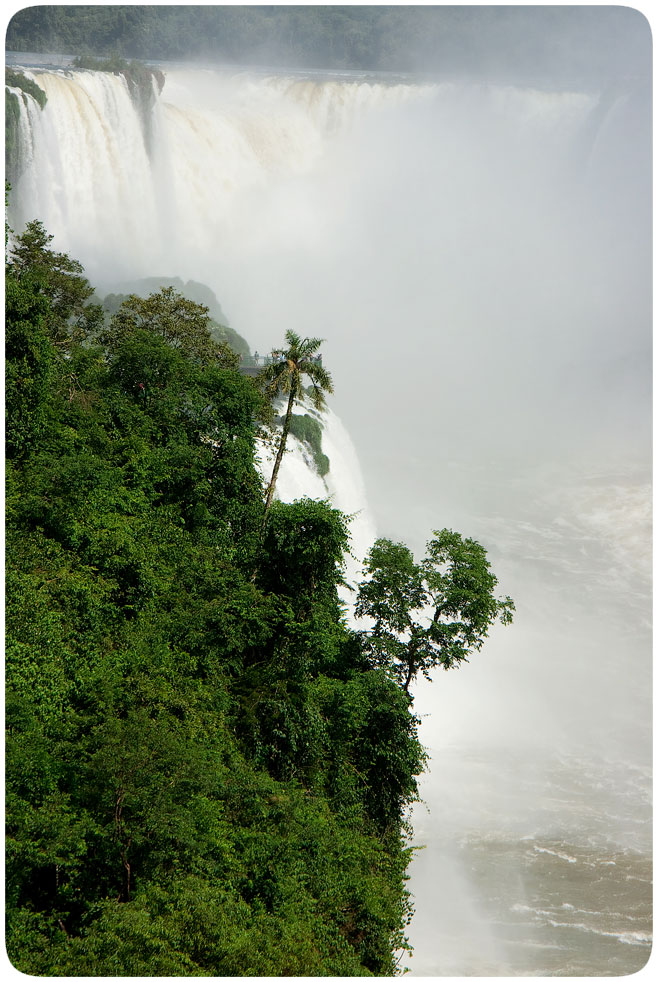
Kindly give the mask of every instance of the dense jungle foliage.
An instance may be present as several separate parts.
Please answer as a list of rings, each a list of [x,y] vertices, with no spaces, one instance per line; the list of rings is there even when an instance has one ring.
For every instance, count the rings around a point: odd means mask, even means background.
[[[213,291],[204,285],[192,280],[184,281],[179,277],[145,277],[121,285],[121,293],[111,293],[97,299],[106,314],[111,316],[116,313],[124,301],[133,294],[143,299],[165,288],[171,287],[178,293],[208,310],[208,327],[211,335],[216,341],[225,342],[239,356],[241,365],[251,365],[255,363],[246,340],[228,325],[226,316]]]
[[[409,855],[403,818],[424,762],[409,698],[381,668],[373,667],[357,634],[347,627],[337,592],[349,532],[346,518],[325,501],[274,502],[262,537],[263,487],[254,463],[255,434],[265,407],[255,383],[238,372],[238,355],[209,335],[207,310],[168,287],[146,299],[130,295],[111,316],[97,304],[79,263],[51,249],[51,236],[35,221],[11,244],[6,272],[6,660],[7,948],[13,964],[23,973],[48,976],[341,976],[394,974],[411,908],[404,884]]]
[[[54,52],[154,59],[208,58],[231,62],[285,67],[340,68],[380,70],[519,74],[554,77],[557,73],[595,78],[619,73],[629,63],[626,43],[646,45],[646,22],[638,12],[629,36],[629,9],[620,7],[412,5],[366,6],[317,5],[301,6],[201,5],[53,5],[27,7],[14,15],[7,29],[6,48],[12,51]]]

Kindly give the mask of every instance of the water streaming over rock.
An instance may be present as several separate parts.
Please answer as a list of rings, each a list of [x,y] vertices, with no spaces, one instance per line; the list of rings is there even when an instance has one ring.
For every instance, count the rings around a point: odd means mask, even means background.
[[[323,449],[332,464],[323,482],[301,443],[293,438],[278,482],[280,497],[328,496],[355,519],[355,553],[362,556],[376,532],[406,541],[420,553],[432,529],[450,526],[478,538],[488,549],[501,586],[517,603],[516,624],[493,635],[473,663],[416,689],[415,704],[433,758],[413,820],[421,850],[410,871],[418,911],[410,931],[416,954],[407,964],[414,975],[623,975],[645,964],[650,944],[650,358],[650,206],[649,99],[632,77],[602,88],[468,82],[220,71],[170,67],[153,113],[150,140],[121,76],[32,68],[49,99],[44,111],[25,107],[23,174],[14,191],[11,216],[15,225],[37,216],[101,288],[143,275],[177,276],[206,283],[215,291],[233,326],[261,351],[281,342],[286,329],[327,339],[322,349],[338,390],[324,422]]]
[[[329,408],[319,412],[307,406],[297,407],[297,412],[303,411],[318,420],[322,428],[322,452],[328,457],[330,464],[328,472],[323,476],[319,475],[310,446],[290,433],[288,437],[284,461],[277,480],[276,497],[286,503],[305,497],[327,500],[350,518],[350,555],[346,557],[345,580],[351,588],[361,578],[362,564],[366,554],[376,537],[374,521],[368,505],[365,487],[358,459],[350,437],[339,417]],[[265,482],[270,480],[280,432],[275,432],[270,443],[261,442],[258,455],[258,466]],[[350,589],[341,591],[344,601],[350,602]]]

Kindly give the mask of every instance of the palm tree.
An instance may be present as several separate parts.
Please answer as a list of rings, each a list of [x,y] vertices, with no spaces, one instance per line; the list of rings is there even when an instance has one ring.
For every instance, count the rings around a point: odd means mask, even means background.
[[[294,405],[296,401],[303,401],[305,394],[310,395],[311,401],[317,410],[321,410],[325,405],[325,393],[333,393],[333,386],[330,374],[322,367],[321,356],[316,354],[323,339],[311,338],[301,339],[293,330],[287,330],[285,338],[289,348],[280,352],[278,358],[264,368],[259,374],[258,379],[261,386],[270,399],[274,400],[280,395],[288,395],[287,407],[273,470],[267,491],[263,524],[264,529],[274,494],[278,473],[285,450]],[[305,391],[301,380],[305,374],[311,382],[310,391]]]

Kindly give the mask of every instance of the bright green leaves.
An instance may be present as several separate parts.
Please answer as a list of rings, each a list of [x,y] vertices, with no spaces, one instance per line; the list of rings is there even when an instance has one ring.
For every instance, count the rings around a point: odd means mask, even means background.
[[[259,376],[259,383],[269,398],[274,399],[281,395],[293,393],[294,399],[304,400],[303,376],[307,377],[310,383],[310,397],[316,409],[324,408],[324,392],[333,393],[333,385],[331,376],[327,370],[323,368],[318,352],[324,340],[316,338],[307,338],[303,339],[292,330],[287,330],[285,337],[287,347],[282,350],[278,359],[263,368]]]
[[[417,738],[417,719],[409,713],[408,699],[381,671],[368,671],[356,674],[344,684],[328,678],[320,678],[314,688],[322,716],[328,722],[326,753],[332,761],[326,773],[327,789],[340,805],[364,810],[380,831],[394,827],[401,819],[405,806],[417,798],[416,777],[424,770],[425,754]]]
[[[262,395],[209,336],[206,311],[166,289],[145,300],[128,297],[97,344],[86,284],[78,264],[49,250],[49,238],[37,222],[19,242],[7,290],[8,417],[7,558],[7,945],[18,969],[44,976],[131,975],[391,975],[410,907],[404,885],[403,809],[414,797],[423,758],[407,699],[385,672],[371,669],[360,638],[346,627],[338,595],[349,538],[348,520],[325,500],[274,504],[263,536],[262,486],[254,464],[255,422],[262,410]],[[332,386],[315,353],[318,343],[287,335],[296,362],[288,379],[295,393],[302,373],[312,378],[315,400]],[[412,598],[400,579],[397,621]]]
[[[476,541],[449,530],[436,531],[428,544],[426,558],[417,565],[409,549],[402,544],[379,538],[369,553],[365,566],[369,578],[361,584],[355,608],[356,616],[370,618],[374,623],[371,629],[361,634],[375,664],[383,666],[400,683],[406,692],[419,671],[428,679],[430,669],[439,665],[445,669],[457,666],[482,647],[491,625],[498,619],[504,624],[511,623],[514,605],[509,597],[500,599],[493,594],[498,580],[491,572],[484,548]]]
[[[442,648],[440,662],[447,669],[482,647],[490,626],[498,619],[504,624],[511,624],[515,603],[508,597],[501,599],[495,597],[494,592],[498,582],[487,561],[485,549],[474,540],[445,529],[434,533],[435,537],[428,543],[427,556],[422,565],[423,573],[427,588],[429,602],[433,609],[432,623],[429,629],[431,640]]]
[[[238,359],[227,344],[215,342],[211,336],[208,308],[187,299],[171,287],[164,288],[145,299],[132,294],[122,304],[101,336],[101,341],[112,352],[119,355],[126,340],[141,332],[161,338],[170,348],[180,350],[187,359],[203,364],[215,361],[225,367],[237,368]]]
[[[122,331],[114,338],[109,357],[107,398],[112,401],[115,424],[126,433],[142,433],[151,445],[150,454],[158,453],[161,476],[154,476],[154,485],[163,491],[163,501],[179,505],[188,528],[225,529],[248,561],[253,551],[262,512],[260,480],[254,465],[254,420],[259,411],[261,398],[251,383],[232,368],[222,366],[223,349],[206,337],[202,318],[197,324],[199,335],[174,348],[151,324]],[[210,362],[200,360],[209,352]],[[152,444],[160,445],[155,452]]]
[[[76,341],[81,341],[93,335],[99,329],[102,319],[101,306],[89,303],[94,291],[84,276],[81,264],[64,253],[57,253],[49,248],[53,236],[48,234],[40,221],[30,221],[12,248],[9,269],[19,280],[35,292],[43,295],[50,301],[46,324],[49,336],[55,345],[65,351]]]
[[[12,275],[7,275],[5,282],[5,380],[6,402],[6,452],[9,457],[24,457],[36,443],[45,428],[53,373],[54,350],[48,334],[47,324],[50,313],[48,301],[33,288],[20,282]]]
[[[344,566],[344,554],[348,548],[349,534],[345,517],[326,502],[304,498],[291,504],[275,502],[271,509],[263,543],[263,559],[260,568],[258,581],[265,590],[282,594],[290,598],[300,616],[307,616],[314,598],[335,599],[335,589],[342,581],[342,570]]]
[[[425,606],[426,600],[422,571],[414,562],[411,551],[403,543],[394,543],[389,540],[379,539],[371,549],[365,563],[365,570],[371,577],[361,585],[355,608],[356,617],[367,616],[374,618],[380,630],[384,625],[397,634],[402,634],[411,627],[413,613]]]

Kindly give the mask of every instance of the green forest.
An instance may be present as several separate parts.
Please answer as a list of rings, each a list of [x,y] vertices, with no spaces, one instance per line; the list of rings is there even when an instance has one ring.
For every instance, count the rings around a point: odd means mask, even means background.
[[[277,437],[272,399],[286,397],[293,408],[310,394],[319,406],[332,380],[315,355],[321,342],[287,333],[284,358],[253,378],[240,371],[240,356],[214,328],[207,308],[167,285],[147,296],[114,297],[103,307],[76,259],[55,251],[45,227],[33,220],[19,236],[8,231],[6,270],[6,933],[8,954],[19,971],[38,976],[384,976],[396,975],[413,906],[405,885],[411,853],[407,816],[425,761],[408,684],[420,673],[457,666],[480,647],[493,620],[510,621],[512,601],[494,597],[496,582],[481,546],[446,529],[434,535],[420,564],[403,544],[378,539],[355,599],[363,630],[352,628],[339,593],[349,541],[349,519],[326,501],[303,499],[286,505],[265,491],[255,460],[257,438],[277,440],[284,468],[286,427]],[[304,415],[293,416],[295,430],[319,448],[320,435]],[[423,621],[418,611],[429,606],[435,615]]]
[[[14,15],[6,33],[6,50],[149,59],[213,59],[231,63],[288,67],[418,72],[521,73],[534,77],[555,76],[556,72],[588,79],[618,73],[629,58],[620,41],[619,22],[627,23],[628,9],[620,7],[411,5],[370,6],[312,5],[305,6],[211,5],[65,5],[29,6]],[[637,28],[639,43],[646,26],[638,13]]]

